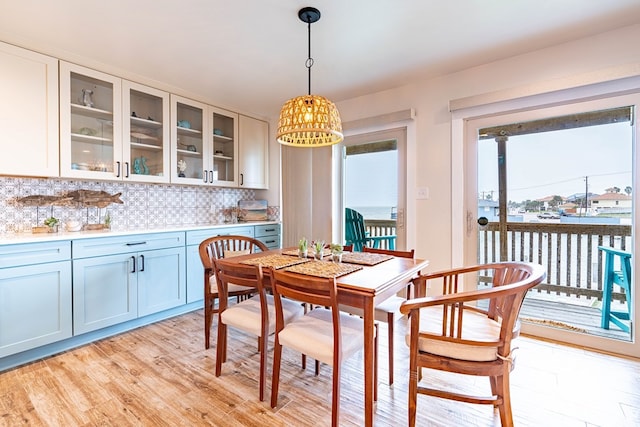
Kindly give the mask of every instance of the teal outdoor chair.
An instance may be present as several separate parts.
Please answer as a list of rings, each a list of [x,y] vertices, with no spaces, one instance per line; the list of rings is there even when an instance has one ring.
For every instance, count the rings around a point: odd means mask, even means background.
[[[380,242],[384,241],[388,241],[386,249],[394,250],[396,237],[395,235],[376,236],[369,236],[365,227],[363,215],[356,211],[350,208],[345,208],[345,239],[347,245],[353,245],[353,250],[356,251],[361,252],[364,246],[375,248],[380,248]]]

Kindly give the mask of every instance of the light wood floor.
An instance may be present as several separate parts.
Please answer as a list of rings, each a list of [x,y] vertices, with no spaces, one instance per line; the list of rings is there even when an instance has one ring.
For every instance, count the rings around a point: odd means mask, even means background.
[[[259,402],[257,390],[258,359],[256,339],[236,331],[230,331],[228,359],[221,377],[214,376],[215,348],[204,350],[202,331],[203,317],[201,310],[76,349],[35,363],[0,374],[0,426],[190,426],[209,425],[232,426],[325,426],[330,424],[331,368],[323,365],[319,378],[313,375],[313,363],[309,363],[306,371],[300,370],[300,356],[285,349],[279,403],[275,410],[266,402]],[[522,337],[516,368],[512,374],[514,420],[517,426],[640,426],[640,361],[624,359]],[[376,426],[406,426],[408,352],[400,334],[404,333],[404,320],[397,323],[396,381],[393,387],[387,386],[386,325],[381,325],[379,401],[376,408]],[[499,426],[499,417],[492,407],[451,402],[425,396],[418,396],[418,426]],[[347,361],[343,372],[341,398],[341,426],[359,426],[363,424],[362,373],[362,354]],[[485,392],[489,384],[482,378],[453,379],[425,371],[424,381],[453,384],[460,389]]]

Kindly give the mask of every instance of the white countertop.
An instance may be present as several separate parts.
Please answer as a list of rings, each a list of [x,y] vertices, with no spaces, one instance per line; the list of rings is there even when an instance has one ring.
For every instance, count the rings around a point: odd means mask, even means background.
[[[29,232],[17,233],[8,233],[0,234],[0,245],[5,245],[27,243],[69,240],[73,240],[89,238],[115,236],[122,236],[153,233],[195,231],[199,230],[261,225],[278,224],[280,221],[256,221],[254,222],[224,223],[217,224],[203,225],[177,226],[151,229],[109,230],[99,230],[72,232],[44,233],[33,233]]]

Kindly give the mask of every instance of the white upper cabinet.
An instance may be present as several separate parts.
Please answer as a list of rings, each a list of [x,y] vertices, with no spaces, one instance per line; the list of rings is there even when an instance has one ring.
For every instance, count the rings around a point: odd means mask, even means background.
[[[210,183],[209,166],[209,156],[213,154],[211,150],[209,123],[206,104],[171,94],[171,151],[170,170],[171,182],[188,184],[203,185]]]
[[[61,61],[60,66],[60,158],[61,176],[66,177],[91,179],[122,180],[125,172],[122,160],[122,100],[121,79],[101,72]]]
[[[268,123],[264,121],[242,115],[239,118],[239,186],[244,188],[261,189],[268,189],[268,162],[269,158],[268,145]]]
[[[166,183],[170,181],[170,122],[169,93],[135,83],[124,80],[122,84],[123,88],[123,112],[125,116],[123,122],[123,155],[122,160],[124,180],[143,182]]]
[[[212,107],[209,107],[209,114],[211,134],[209,137],[212,139],[212,149],[210,157],[209,182],[215,185],[234,187],[238,185],[238,114],[228,111]]]
[[[51,177],[59,176],[58,98],[58,60],[47,56],[0,42],[0,107],[0,148],[2,152],[0,159],[0,175],[36,176]]]

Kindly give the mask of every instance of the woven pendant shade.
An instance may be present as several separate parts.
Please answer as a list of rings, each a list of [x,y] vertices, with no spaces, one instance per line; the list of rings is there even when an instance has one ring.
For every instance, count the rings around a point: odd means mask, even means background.
[[[343,140],[341,120],[335,104],[326,98],[318,95],[305,95],[288,100],[283,106],[280,113],[277,137],[278,142],[284,145],[300,147],[316,147],[333,145]]]

